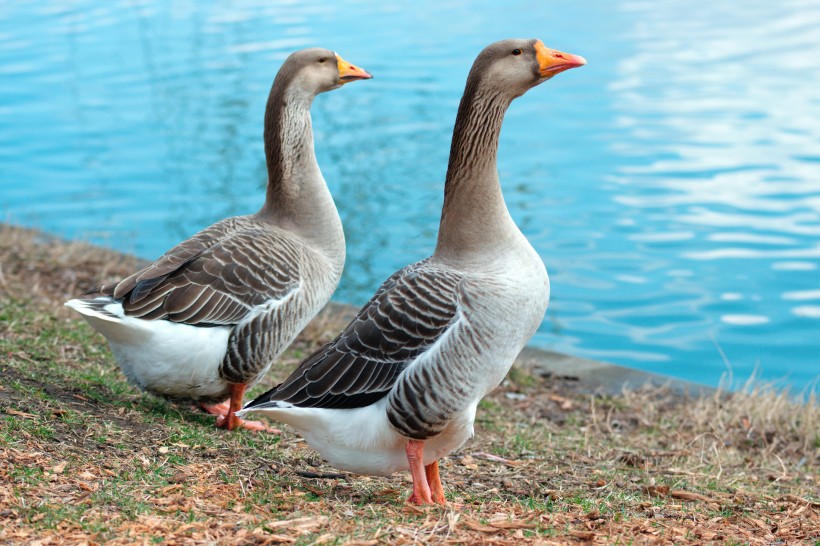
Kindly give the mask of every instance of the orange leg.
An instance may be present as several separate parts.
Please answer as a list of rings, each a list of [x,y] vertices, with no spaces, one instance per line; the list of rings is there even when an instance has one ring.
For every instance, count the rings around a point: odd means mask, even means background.
[[[252,430],[269,432],[277,434],[282,432],[272,428],[260,421],[249,421],[241,419],[234,414],[242,408],[243,397],[247,386],[244,384],[231,384],[230,389],[230,397],[229,401],[209,406],[202,405],[203,409],[208,412],[217,416],[216,422],[216,426],[220,428],[226,428],[230,430],[240,427]]]
[[[446,503],[443,486],[440,477],[438,461],[437,461],[425,466],[426,479],[431,491],[432,500],[436,503],[442,505],[446,505]]]
[[[413,494],[409,497],[408,502],[416,504],[432,504],[431,491],[428,482],[423,463],[423,440],[409,440],[406,446],[406,452],[413,483]]]

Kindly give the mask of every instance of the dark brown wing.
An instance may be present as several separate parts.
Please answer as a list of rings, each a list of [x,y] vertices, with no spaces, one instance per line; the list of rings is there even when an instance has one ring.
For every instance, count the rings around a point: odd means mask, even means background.
[[[246,408],[269,406],[281,402],[299,407],[352,408],[369,405],[387,394],[400,374],[410,362],[433,345],[456,320],[456,290],[462,275],[432,265],[426,260],[404,268],[389,278],[340,335],[308,358],[280,385],[248,404]]]
[[[254,307],[283,298],[300,287],[300,272],[301,246],[297,240],[283,232],[241,217],[226,220],[206,229],[172,249],[154,263],[117,284],[101,287],[102,293],[122,300],[126,315],[149,320],[163,319],[194,325],[226,325],[239,323]]]

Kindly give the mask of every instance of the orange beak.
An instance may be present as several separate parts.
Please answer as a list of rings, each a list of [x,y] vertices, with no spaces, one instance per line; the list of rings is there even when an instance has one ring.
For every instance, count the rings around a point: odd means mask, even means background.
[[[539,39],[535,44],[536,56],[539,66],[539,72],[542,77],[551,77],[560,72],[585,65],[586,61],[583,57],[562,52],[547,48]]]
[[[339,72],[339,83],[342,84],[358,80],[367,79],[371,79],[373,76],[364,70],[349,63],[336,53],[338,70]]]

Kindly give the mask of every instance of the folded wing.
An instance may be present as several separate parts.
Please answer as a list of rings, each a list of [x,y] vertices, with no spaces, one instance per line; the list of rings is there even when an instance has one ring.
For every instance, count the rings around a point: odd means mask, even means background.
[[[230,325],[239,323],[257,308],[284,298],[300,286],[301,247],[298,240],[286,233],[257,225],[242,218],[233,218],[214,225],[173,248],[151,265],[118,283],[101,287],[100,292],[122,300],[126,315],[147,320],[163,319],[193,325]]]
[[[385,396],[406,366],[425,351],[435,350],[434,345],[454,323],[457,315],[456,290],[462,276],[455,272],[434,266],[425,260],[402,269],[385,281],[374,296],[340,335],[308,358],[280,385],[248,404],[248,408],[261,406],[273,402],[283,402],[297,407],[350,408],[366,406]]]

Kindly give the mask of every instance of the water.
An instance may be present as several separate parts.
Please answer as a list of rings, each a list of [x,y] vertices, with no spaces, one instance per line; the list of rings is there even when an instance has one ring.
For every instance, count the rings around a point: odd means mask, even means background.
[[[539,37],[552,47],[587,57],[589,66],[560,75],[512,104],[502,133],[498,167],[511,214],[543,258],[551,274],[554,299],[533,344],[714,385],[729,368],[738,380],[753,372],[800,391],[820,375],[820,39],[820,2],[696,1],[579,3],[566,1],[497,3],[423,2],[413,9],[358,1],[204,3],[145,0],[131,2],[20,2],[0,5],[0,212],[7,221],[39,227],[69,238],[84,239],[150,258],[219,218],[256,211],[264,198],[265,174],[261,139],[263,107],[276,69],[292,49],[316,45],[332,48],[377,76],[318,98],[313,109],[318,159],[337,201],[348,238],[348,265],[335,299],[361,305],[389,273],[432,252],[439,218],[450,133],[466,74],[475,55],[488,42],[507,37]]]

